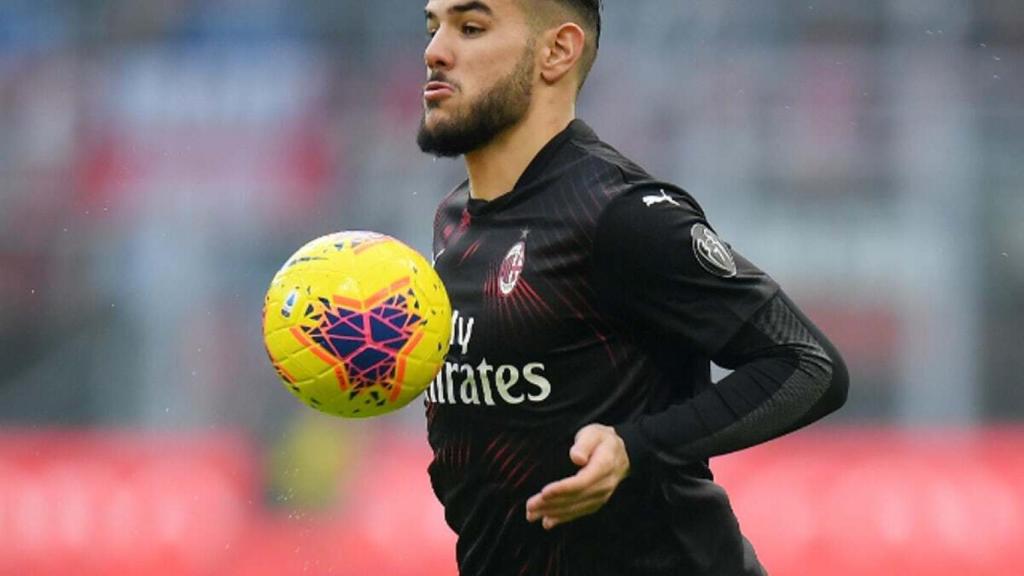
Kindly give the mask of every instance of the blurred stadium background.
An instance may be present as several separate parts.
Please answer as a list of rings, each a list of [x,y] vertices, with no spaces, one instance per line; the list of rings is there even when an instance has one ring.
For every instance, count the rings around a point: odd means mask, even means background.
[[[434,202],[462,178],[462,163],[425,158],[415,146],[424,41],[421,3],[404,0],[2,0],[0,18],[0,574],[303,574],[444,576],[453,574],[453,540],[428,489],[424,426],[418,405],[374,422],[345,422],[313,413],[282,390],[260,346],[262,292],[285,257],[307,239],[338,229],[371,229],[391,234],[426,252]],[[854,375],[849,404],[824,425],[713,463],[762,559],[775,575],[933,574],[1008,575],[1024,573],[1024,163],[1024,3],[1013,0],[764,0],[607,0],[603,49],[579,111],[604,137],[656,173],[691,190],[729,241],[780,280],[841,347]]]

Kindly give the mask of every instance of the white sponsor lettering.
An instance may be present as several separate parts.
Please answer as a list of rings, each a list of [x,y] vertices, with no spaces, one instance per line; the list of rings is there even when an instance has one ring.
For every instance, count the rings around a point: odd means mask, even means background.
[[[544,375],[545,367],[543,363],[536,362],[520,367],[505,364],[494,366],[484,359],[476,365],[447,362],[428,389],[426,396],[430,402],[440,404],[454,404],[494,406],[500,403],[506,405],[518,405],[525,402],[536,403],[545,401],[551,395],[552,385]]]
[[[486,359],[483,359],[477,367],[477,370],[480,377],[480,381],[483,392],[485,404],[490,406],[494,405],[490,382],[490,371],[494,368],[487,363]]]
[[[452,325],[450,345],[459,344],[462,354],[467,354],[474,323],[476,318],[471,317],[467,319],[459,314],[459,310],[454,310],[452,317]]]
[[[478,405],[480,402],[478,392],[478,388],[475,376],[476,373],[473,367],[467,364],[461,366],[460,372],[465,374],[465,378],[461,384],[460,389],[460,398],[463,404],[467,404]]]
[[[551,383],[541,374],[544,369],[544,365],[540,363],[530,363],[525,366],[523,370],[523,374],[526,381],[534,385],[539,391],[535,394],[529,394],[528,399],[534,402],[541,402],[549,397],[551,390]]]
[[[505,364],[494,366],[485,357],[476,365],[448,360],[435,378],[426,393],[427,400],[433,403],[495,406],[499,403],[507,405],[518,405],[526,402],[537,403],[545,401],[551,395],[552,385],[544,375],[545,367],[542,362],[533,362],[521,367]],[[463,357],[468,353],[475,318],[464,316],[456,309],[452,316],[452,334],[450,344],[454,347],[457,343]]]
[[[456,364],[446,362],[445,367],[447,398],[453,400],[454,400],[454,385],[455,379],[453,376],[453,372],[458,372],[459,366]]]
[[[524,396],[513,394],[511,389],[519,381],[519,372],[515,367],[507,365],[502,365],[497,368],[495,374],[496,384],[499,396],[507,403],[515,405],[524,402]]]

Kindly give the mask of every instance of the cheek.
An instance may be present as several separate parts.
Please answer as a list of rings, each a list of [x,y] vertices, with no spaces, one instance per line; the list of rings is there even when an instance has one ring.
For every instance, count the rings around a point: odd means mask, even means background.
[[[497,60],[485,64],[467,72],[467,80],[462,84],[463,93],[467,100],[474,100],[482,96],[499,83],[503,76],[504,63]]]
[[[462,73],[464,80],[463,89],[467,96],[471,98],[481,95],[512,73],[523,56],[523,48],[520,40],[513,38],[504,38],[488,49],[482,49],[470,59],[463,60]]]

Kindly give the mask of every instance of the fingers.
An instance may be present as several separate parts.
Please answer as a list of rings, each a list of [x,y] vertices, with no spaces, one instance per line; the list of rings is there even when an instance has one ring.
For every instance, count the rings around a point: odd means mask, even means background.
[[[606,464],[605,459],[593,458],[590,463],[582,468],[573,476],[551,483],[544,487],[541,493],[545,499],[573,498],[593,487],[606,475],[609,468]]]
[[[530,498],[526,503],[527,520],[532,522],[550,516],[556,516],[560,518],[573,515],[590,507],[595,501],[599,501],[604,491],[594,482],[580,482],[578,475],[548,485],[539,493]]]
[[[550,529],[559,524],[596,512],[609,500],[619,484],[629,471],[628,458],[622,441],[611,427],[593,424],[580,429],[569,452],[570,459],[581,468],[574,475],[549,484],[526,502],[526,517],[531,523],[541,519],[544,529]]]
[[[607,501],[607,497],[603,496],[594,496],[588,499],[573,502],[564,506],[552,509],[545,513],[542,517],[542,526],[546,529],[550,529],[558,525],[572,521],[584,516],[589,515],[599,510]]]
[[[583,484],[576,483],[578,477],[572,477],[549,485],[538,494],[530,498],[527,502],[527,516],[530,521],[551,514],[563,515],[596,500],[608,499],[614,486],[609,482],[602,482],[601,479]]]
[[[574,444],[570,450],[570,458],[577,466],[585,466],[589,460],[590,456],[600,443],[602,439],[603,431],[601,425],[592,424],[584,427],[577,432]]]
[[[560,516],[571,515],[581,510],[589,510],[591,506],[595,504],[599,506],[605,503],[610,497],[614,489],[613,485],[607,481],[602,483],[590,486],[581,491],[552,496],[543,492],[530,498],[527,504],[527,519],[534,520],[548,515]]]

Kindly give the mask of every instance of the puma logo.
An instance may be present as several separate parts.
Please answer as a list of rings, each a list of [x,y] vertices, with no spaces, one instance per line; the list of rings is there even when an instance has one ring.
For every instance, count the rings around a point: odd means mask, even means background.
[[[679,207],[679,203],[669,196],[662,188],[660,191],[660,195],[648,195],[643,197],[642,199],[646,206],[650,207],[660,203],[666,202]]]

